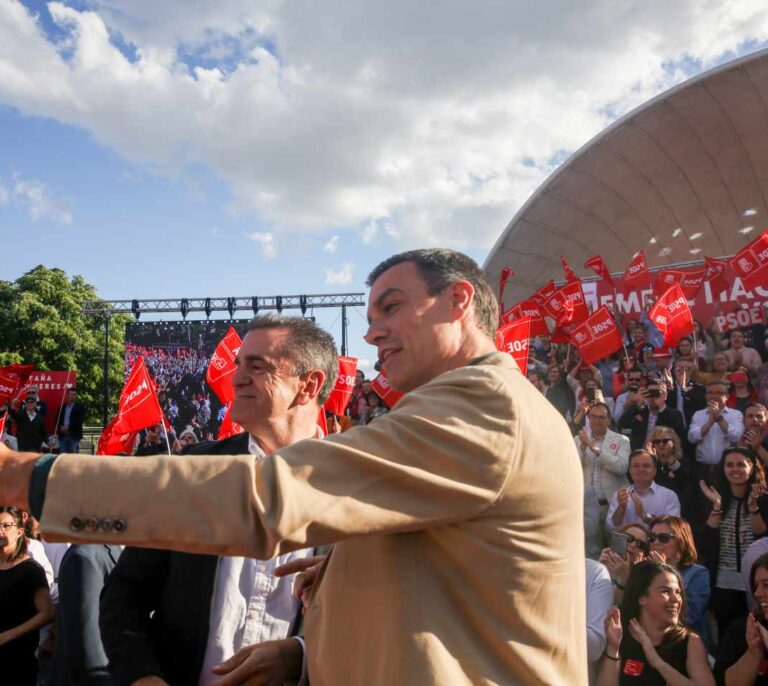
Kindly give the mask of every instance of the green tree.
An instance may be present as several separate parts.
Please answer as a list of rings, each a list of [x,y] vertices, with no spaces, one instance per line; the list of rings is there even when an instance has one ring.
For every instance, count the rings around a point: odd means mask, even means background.
[[[76,370],[79,395],[87,410],[86,422],[96,424],[101,424],[105,318],[83,315],[82,310],[85,302],[99,300],[96,289],[79,276],[69,278],[63,270],[39,265],[13,282],[0,281],[0,366],[16,362],[33,363],[39,370]],[[111,317],[108,347],[109,411],[113,415],[123,381],[123,358],[124,326],[131,318],[126,315],[115,315]]]

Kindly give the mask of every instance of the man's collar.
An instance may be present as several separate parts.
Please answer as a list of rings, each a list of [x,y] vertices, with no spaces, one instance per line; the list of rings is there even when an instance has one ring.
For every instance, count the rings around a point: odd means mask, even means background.
[[[253,455],[259,458],[265,458],[266,454],[258,443],[256,439],[252,434],[248,434],[248,452]],[[319,426],[315,426],[315,435],[310,438],[319,439],[324,438],[322,430]]]

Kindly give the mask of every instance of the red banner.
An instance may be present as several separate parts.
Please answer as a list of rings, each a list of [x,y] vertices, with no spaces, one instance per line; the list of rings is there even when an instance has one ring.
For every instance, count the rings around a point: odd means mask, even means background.
[[[736,310],[728,313],[715,315],[714,319],[715,329],[721,333],[732,331],[737,329],[750,327],[757,324],[766,324],[764,309],[760,304],[749,308]]]
[[[680,286],[676,283],[663,294],[649,311],[649,317],[664,335],[664,345],[669,347],[676,346],[680,339],[693,332],[694,326],[693,317],[686,298]]]
[[[732,258],[730,264],[734,272],[740,277],[745,288],[752,289],[759,287],[768,287],[768,231],[764,231],[755,239]]]
[[[584,262],[584,267],[592,270],[596,273],[598,277],[606,281],[612,286],[614,286],[614,282],[608,269],[603,259],[600,255],[595,255]]]
[[[244,432],[243,426],[241,426],[232,419],[231,414],[232,401],[229,401],[226,405],[226,410],[219,429],[217,440],[221,440]]]
[[[624,288],[631,288],[647,287],[651,281],[651,277],[648,268],[644,252],[640,251],[631,261],[624,274]]]
[[[532,300],[526,300],[520,302],[505,313],[501,320],[502,325],[527,316],[531,321],[530,327],[531,327],[530,333],[531,337],[535,337],[545,335],[549,335],[549,329],[543,314],[539,306]]]
[[[18,378],[4,373],[0,369],[0,405],[4,404],[11,398],[15,397],[19,386]]]
[[[383,369],[371,383],[371,387],[379,396],[384,404],[391,409],[405,394],[392,388],[389,384],[384,370]]]
[[[497,330],[495,338],[496,347],[500,351],[509,353],[517,363],[523,375],[527,375],[527,370],[530,340],[530,330],[531,320],[526,317],[506,324]]]
[[[343,415],[350,400],[354,386],[356,373],[358,362],[357,358],[351,357],[339,356],[339,375],[335,386],[324,406],[328,410],[339,416]]]
[[[584,322],[576,327],[571,336],[571,340],[578,349],[583,362],[587,364],[592,364],[601,359],[608,356],[622,348],[623,344],[622,335],[615,323],[611,314],[606,307],[601,307]]]
[[[241,338],[235,329],[231,326],[217,346],[210,360],[206,373],[206,381],[223,404],[228,405],[234,398],[234,389],[232,383],[232,378],[236,369],[235,360],[241,344]]]

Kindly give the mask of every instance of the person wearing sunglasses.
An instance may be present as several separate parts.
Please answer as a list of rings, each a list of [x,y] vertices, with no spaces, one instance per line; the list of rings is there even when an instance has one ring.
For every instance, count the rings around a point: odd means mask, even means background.
[[[0,675],[1,682],[18,686],[36,686],[38,667],[35,655],[39,641],[39,629],[52,621],[55,616],[45,573],[40,565],[29,557],[21,510],[3,505],[0,509],[0,662],[3,666]]]
[[[723,635],[731,621],[747,612],[746,588],[741,573],[741,562],[745,553],[754,540],[763,536],[768,532],[768,498],[765,494],[766,484],[764,469],[760,461],[750,449],[728,448],[723,451],[721,460],[715,467],[712,486],[700,480],[700,489],[711,505],[711,510],[701,533],[699,541],[702,557],[709,570],[712,593],[710,605],[718,624],[719,635]]]
[[[709,572],[704,566],[697,564],[698,556],[692,531],[688,521],[679,517],[669,516],[661,516],[653,520],[649,537],[650,551],[650,559],[672,565],[679,571],[683,581],[686,599],[686,611],[684,619],[686,626],[697,632],[706,645],[709,646],[709,635],[705,615],[710,596],[710,585]]]
[[[674,430],[669,427],[660,426],[653,429],[650,434],[646,448],[656,456],[658,463],[658,469],[655,479],[656,483],[672,490],[680,497],[690,481],[688,471],[684,466],[683,453],[680,438]]]
[[[632,566],[645,559],[650,550],[648,541],[649,535],[648,529],[640,524],[630,524],[619,529],[617,533],[627,535],[627,552],[625,556],[621,556],[610,548],[606,548],[600,553],[599,561],[608,569],[614,589],[614,602],[620,605]]]

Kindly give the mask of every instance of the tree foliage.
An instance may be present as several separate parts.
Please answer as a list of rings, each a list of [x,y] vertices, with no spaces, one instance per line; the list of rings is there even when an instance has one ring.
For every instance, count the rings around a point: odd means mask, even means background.
[[[82,312],[84,302],[100,300],[95,289],[80,276],[69,278],[63,270],[39,265],[13,282],[0,281],[0,366],[16,362],[33,363],[39,370],[76,370],[79,397],[86,407],[86,422],[101,423],[105,320],[101,317],[85,316]],[[109,413],[114,413],[123,380],[123,360],[124,326],[131,318],[126,315],[111,316],[108,349],[108,373],[110,397]]]

